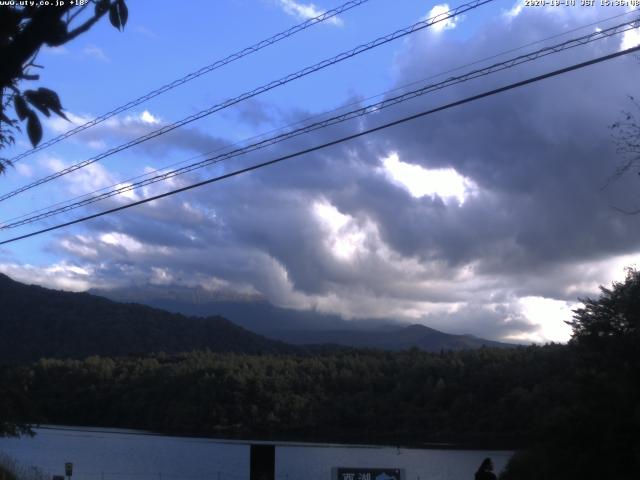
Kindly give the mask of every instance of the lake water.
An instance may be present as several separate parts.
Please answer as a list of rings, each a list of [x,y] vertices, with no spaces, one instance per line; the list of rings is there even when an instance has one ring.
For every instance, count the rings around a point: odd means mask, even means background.
[[[130,430],[122,430],[56,427],[37,429],[35,438],[0,438],[0,451],[12,457],[24,466],[35,466],[49,474],[64,474],[64,462],[74,462],[73,480],[205,480],[244,480],[249,478],[249,443],[223,440],[152,435]],[[281,480],[330,480],[332,467],[354,467],[405,468],[407,480],[471,480],[475,471],[483,459],[488,456],[492,458],[497,472],[504,467],[512,452],[506,451],[486,451],[396,448],[391,447],[326,444],[276,443],[276,479]]]

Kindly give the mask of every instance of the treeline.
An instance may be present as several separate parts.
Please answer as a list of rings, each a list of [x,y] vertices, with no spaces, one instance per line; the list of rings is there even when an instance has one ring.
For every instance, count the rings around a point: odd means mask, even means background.
[[[26,366],[0,366],[0,433],[20,433],[29,422],[140,428],[170,433],[298,439],[318,439],[394,443],[449,442],[478,447],[527,447],[510,461],[500,480],[611,479],[628,480],[640,478],[640,271],[630,270],[625,281],[603,289],[599,299],[583,299],[585,306],[574,313],[573,336],[569,344],[433,353],[414,350],[400,352],[341,350],[298,353],[254,354],[198,352],[112,358],[95,356],[80,360],[44,359]]]
[[[500,446],[513,447],[533,438],[544,421],[575,400],[573,356],[568,346],[549,345],[512,349],[490,349],[432,354],[417,350],[398,353],[378,351],[352,351],[312,356],[282,356],[227,354],[196,352],[172,356],[161,354],[140,358],[110,358],[93,356],[84,360],[42,360],[30,366],[3,370],[13,385],[20,385],[20,402],[31,414],[23,420],[31,422],[137,428],[165,432],[210,435],[275,437],[392,442],[396,443],[452,442],[478,446]]]

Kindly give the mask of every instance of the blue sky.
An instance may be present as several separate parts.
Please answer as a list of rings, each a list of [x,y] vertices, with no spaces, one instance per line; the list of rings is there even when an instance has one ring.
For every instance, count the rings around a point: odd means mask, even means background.
[[[633,94],[640,62],[630,57],[465,107],[282,165],[107,218],[0,247],[0,270],[22,281],[75,290],[151,284],[179,284],[257,293],[278,305],[338,313],[346,318],[383,317],[421,322],[446,331],[522,341],[567,340],[568,330],[561,320],[568,320],[579,297],[596,293],[598,285],[623,276],[623,267],[635,263],[639,251],[637,218],[616,214],[610,206],[628,207],[636,201],[637,181],[625,178],[603,192],[600,188],[619,160],[607,128],[629,104],[627,94]],[[418,33],[264,94],[2,203],[2,220],[119,182],[211,150],[525,44],[595,22],[575,35],[614,25],[602,19],[625,12],[622,8],[522,8],[517,1],[496,1],[467,13],[444,27]],[[75,123],[92,118],[168,82],[304,20],[305,16],[339,6],[333,1],[253,0],[158,2],[129,0],[130,17],[124,32],[117,32],[106,20],[64,47],[43,49],[37,60],[44,65],[41,84],[57,91]],[[21,161],[1,179],[3,193],[150,131],[448,8],[440,2],[373,0],[343,15],[166,93],[102,124]],[[511,81],[637,43],[637,30],[515,70],[452,88],[367,119],[304,137],[253,155],[55,219],[65,220],[140,198],[262,160]],[[45,121],[45,140],[71,127],[61,119]],[[3,239],[56,223],[50,220],[1,234]],[[25,138],[4,153],[8,158],[28,148]]]

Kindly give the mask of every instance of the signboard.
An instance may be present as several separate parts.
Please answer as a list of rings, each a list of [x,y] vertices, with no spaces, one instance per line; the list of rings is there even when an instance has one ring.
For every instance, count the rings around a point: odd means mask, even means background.
[[[355,467],[337,467],[333,469],[333,480],[405,480],[404,469],[396,468],[377,468]]]
[[[65,474],[67,477],[71,477],[72,476],[73,468],[73,463],[69,462],[68,462],[66,463],[65,464]]]

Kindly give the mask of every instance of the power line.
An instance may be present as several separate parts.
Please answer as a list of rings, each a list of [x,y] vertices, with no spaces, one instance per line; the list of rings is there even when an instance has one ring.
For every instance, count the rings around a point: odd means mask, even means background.
[[[281,41],[312,26],[326,21],[338,15],[367,2],[371,0],[351,0],[336,8],[325,12],[290,28],[225,57],[158,88],[127,103],[97,117],[41,144],[10,159],[9,163],[14,163],[24,158],[53,145],[65,139],[100,123],[118,114],[128,110],[172,89],[199,77]]]
[[[347,51],[286,76],[209,108],[201,111],[128,142],[108,150],[98,155],[68,167],[36,181],[0,196],[0,201],[6,200],[14,196],[96,162],[114,154],[144,142],[236,104],[325,68],[353,57],[367,51],[454,17],[495,0],[472,0],[472,1],[399,30]]]
[[[563,51],[617,35],[633,29],[639,18],[611,27],[572,39],[525,54],[455,77],[451,77],[441,82],[424,86],[418,89],[372,104],[298,128],[210,158],[133,183],[120,182],[119,187],[99,195],[94,196],[57,208],[50,207],[47,211],[0,226],[0,230],[14,228],[28,224],[63,213],[149,185],[239,156],[265,148],[292,138],[334,125],[381,110],[435,91],[507,69]]]
[[[114,188],[136,180],[156,174],[164,170],[178,166],[227,148],[240,145],[241,143],[264,137],[272,133],[283,131],[294,126],[299,125],[354,106],[363,104],[362,102],[405,90],[409,87],[420,84],[428,80],[441,77],[447,74],[503,56],[510,53],[522,50],[528,47],[546,42],[592,26],[601,25],[606,22],[638,12],[640,9],[634,9],[612,16],[603,18],[596,21],[513,48],[501,52],[421,79],[384,92],[373,95],[358,101],[347,104],[308,118],[291,123],[234,143],[228,146],[224,146],[207,152],[199,154],[140,175],[135,176],[116,183],[51,205],[0,221],[0,229],[12,228],[10,223],[69,203],[75,200],[84,199],[100,192]],[[611,28],[619,28],[622,24]],[[632,20],[629,24],[634,23]]]
[[[7,244],[103,216],[193,189],[278,163],[342,143],[432,114],[501,93],[589,66],[607,61],[640,50],[640,45],[556,70],[475,95],[428,110],[415,114],[375,127],[325,143],[276,158],[187,186],[147,198],[125,205],[63,223],[6,240],[0,242],[0,245]]]

